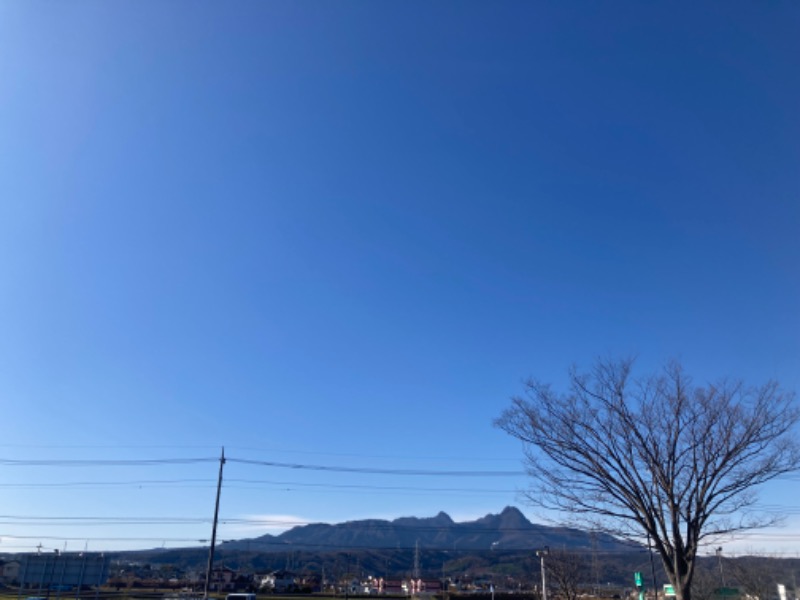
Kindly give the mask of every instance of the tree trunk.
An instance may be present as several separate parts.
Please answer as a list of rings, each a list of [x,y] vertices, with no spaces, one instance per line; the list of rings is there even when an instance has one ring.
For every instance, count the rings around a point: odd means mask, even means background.
[[[671,560],[662,557],[662,561],[667,575],[674,589],[676,596],[676,600],[692,600],[691,588],[694,571],[694,563],[693,559],[687,559],[680,553],[676,553]]]

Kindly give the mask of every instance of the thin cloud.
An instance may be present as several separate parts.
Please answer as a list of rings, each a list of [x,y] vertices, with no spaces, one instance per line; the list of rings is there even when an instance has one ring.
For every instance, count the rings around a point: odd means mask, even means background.
[[[232,520],[225,525],[228,532],[240,532],[250,534],[267,534],[277,535],[295,527],[309,524],[315,521],[294,515],[264,514],[258,515],[245,515],[238,519]]]

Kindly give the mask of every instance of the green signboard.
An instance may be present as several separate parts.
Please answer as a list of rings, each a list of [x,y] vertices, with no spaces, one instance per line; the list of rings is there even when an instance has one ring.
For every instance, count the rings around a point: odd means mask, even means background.
[[[663,593],[665,597],[675,597],[676,595],[674,588],[671,584],[665,584],[663,587]]]
[[[739,588],[729,587],[722,587],[718,588],[714,591],[715,596],[722,597],[736,597],[740,595],[740,591]]]

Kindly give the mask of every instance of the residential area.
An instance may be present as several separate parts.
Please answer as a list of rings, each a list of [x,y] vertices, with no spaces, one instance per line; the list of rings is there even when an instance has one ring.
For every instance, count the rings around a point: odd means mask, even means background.
[[[388,577],[362,572],[358,574],[311,573],[301,570],[280,569],[262,573],[219,566],[212,570],[209,582],[209,596],[216,598],[250,598],[254,595],[313,595],[338,597],[363,596],[414,597],[424,598],[457,596],[490,597],[497,595],[520,598],[575,600],[579,598],[636,599],[668,600],[676,594],[665,584],[656,594],[641,581],[633,580],[629,584],[608,582],[599,585],[579,580],[576,571],[571,578],[556,564],[546,572],[547,595],[543,596],[538,571],[526,578],[490,573],[437,577],[422,576]],[[74,555],[27,555],[18,559],[0,560],[0,595],[22,598],[134,598],[188,600],[203,597],[206,575],[202,569],[183,569],[168,564],[146,563],[108,558],[104,556],[79,553]],[[774,570],[755,566],[749,574],[742,566],[735,568],[737,580],[729,586],[720,586],[709,570],[699,570],[693,594],[702,600],[797,600],[794,576],[800,569],[800,559],[783,559],[780,563],[790,578],[787,583],[774,583]]]

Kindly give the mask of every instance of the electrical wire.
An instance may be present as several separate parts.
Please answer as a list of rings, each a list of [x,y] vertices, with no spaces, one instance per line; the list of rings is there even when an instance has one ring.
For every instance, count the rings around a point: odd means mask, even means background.
[[[349,467],[256,460],[232,457],[226,457],[227,462],[254,466],[320,472],[406,476],[468,477],[504,477],[525,475],[525,471],[487,470],[443,470]],[[208,517],[113,517],[83,516],[69,517],[0,515],[0,525],[29,526],[205,525],[211,521]],[[364,484],[316,483],[233,478],[226,480],[226,487],[241,488],[239,484],[263,486],[290,486],[318,491],[409,493],[410,492],[472,494],[508,494],[519,490],[507,490],[454,487],[384,486]],[[220,458],[195,458],[134,459],[129,460],[107,459],[78,459],[26,460],[0,459],[0,466],[17,467],[112,467],[182,465],[218,463]],[[16,483],[0,483],[1,488],[84,488],[94,486],[105,488],[124,486],[143,486],[212,487],[216,482],[211,478],[148,479],[120,481],[95,481]],[[168,541],[177,543],[204,542],[195,538],[131,537],[71,537],[0,534],[8,539],[47,539],[64,541],[87,540],[123,542]],[[222,526],[245,526],[279,528],[308,525],[307,521],[293,522],[232,517],[219,519]],[[796,541],[796,535],[761,531],[739,532],[734,538],[784,541]],[[442,527],[428,526],[406,527],[390,524],[376,524],[375,520],[370,520],[369,530],[397,530],[420,533],[442,531]],[[782,506],[778,504],[764,504],[751,507],[759,511],[786,514],[800,514],[800,508]],[[286,544],[280,541],[249,540],[248,544],[267,545],[285,548]],[[303,547],[344,548],[341,544],[331,545],[321,544],[309,545]],[[468,530],[461,528],[460,532],[486,533],[486,529],[476,528]],[[526,528],[510,528],[504,532],[530,531]],[[359,549],[387,549],[384,547],[354,546]],[[798,476],[783,476],[782,480],[796,480]]]
[[[0,459],[0,465],[5,466],[50,466],[73,467],[102,466],[143,466],[176,465],[197,464],[201,463],[218,462],[220,458],[171,458],[167,459],[140,459],[130,460],[108,459],[68,459],[30,460]]]
[[[21,489],[84,487],[88,486],[97,487],[130,486],[156,485],[181,486],[185,484],[192,484],[201,483],[210,486],[215,486],[216,482],[212,479],[170,479],[168,480],[139,480],[117,481],[85,481],[63,482],[40,482],[0,483],[0,488],[23,488]]]
[[[362,467],[344,467],[290,463],[231,458],[226,458],[227,462],[289,469],[347,473],[375,474],[398,475],[425,476],[497,477],[514,476],[521,476],[527,474],[523,471],[470,471],[448,470],[389,469]]]

